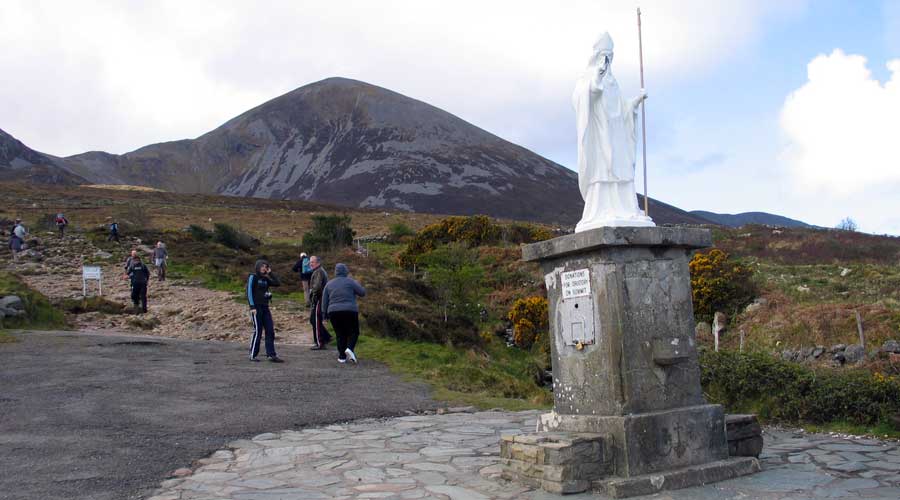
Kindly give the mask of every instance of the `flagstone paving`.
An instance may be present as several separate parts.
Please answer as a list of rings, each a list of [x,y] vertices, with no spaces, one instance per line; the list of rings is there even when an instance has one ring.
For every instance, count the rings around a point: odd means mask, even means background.
[[[341,425],[268,433],[230,443],[228,448],[196,462],[196,469],[176,471],[184,476],[165,480],[151,500],[271,500],[340,499],[448,499],[453,500],[562,498],[499,479],[499,434],[531,432],[540,411],[520,412],[466,412],[409,416],[383,420],[368,419]],[[657,494],[650,499],[732,499],[900,498],[900,445],[875,439],[843,438],[766,428],[761,473],[711,485]],[[568,495],[567,499],[604,498],[596,494]]]

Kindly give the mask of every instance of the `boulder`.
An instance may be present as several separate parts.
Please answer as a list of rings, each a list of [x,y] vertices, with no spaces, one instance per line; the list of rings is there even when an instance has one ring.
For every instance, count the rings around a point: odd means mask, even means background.
[[[813,351],[812,356],[817,359],[821,357],[823,353],[824,354],[825,350],[824,346],[818,345],[817,345]]]
[[[841,277],[845,277],[851,273],[852,271],[852,269],[846,268],[842,268],[840,275]]]
[[[21,298],[15,295],[4,296],[0,301],[0,309],[24,310],[25,305]]]
[[[900,353],[900,342],[893,340],[888,340],[882,345],[881,350],[882,352],[895,353]]]
[[[831,346],[828,351],[828,352],[832,354],[844,351],[847,345],[843,344],[837,344],[832,346]]]
[[[802,348],[800,351],[800,356],[801,360],[811,358],[813,357],[814,349],[815,348],[810,347],[808,348]]]
[[[852,344],[848,346],[843,352],[846,363],[856,363],[863,360],[866,355],[865,349],[863,346],[856,344]]]

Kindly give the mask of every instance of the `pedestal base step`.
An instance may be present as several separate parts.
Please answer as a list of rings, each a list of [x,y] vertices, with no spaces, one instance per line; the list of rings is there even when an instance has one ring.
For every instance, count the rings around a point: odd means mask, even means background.
[[[623,498],[641,495],[649,495],[665,490],[672,490],[707,484],[730,479],[758,472],[761,470],[759,462],[755,457],[735,457],[728,459],[671,470],[626,478],[617,477],[604,479],[594,482],[593,488],[614,498]]]

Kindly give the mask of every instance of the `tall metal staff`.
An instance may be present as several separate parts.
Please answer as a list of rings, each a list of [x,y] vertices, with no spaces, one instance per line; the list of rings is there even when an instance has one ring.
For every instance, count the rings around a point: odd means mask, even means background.
[[[649,208],[647,192],[647,170],[646,147],[646,135],[645,112],[645,101],[641,100],[642,144],[643,176],[644,188],[644,208],[645,216],[649,216]],[[637,9],[637,20],[639,40],[640,74],[640,81],[641,89],[644,90],[644,81],[643,58],[641,24],[641,12],[639,6]]]

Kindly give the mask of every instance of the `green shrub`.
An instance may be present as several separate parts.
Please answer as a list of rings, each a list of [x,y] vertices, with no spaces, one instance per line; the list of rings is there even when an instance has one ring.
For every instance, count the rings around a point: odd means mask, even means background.
[[[24,305],[25,314],[21,317],[0,319],[0,328],[47,329],[66,328],[67,326],[63,313],[54,308],[46,296],[30,288],[15,275],[5,272],[0,272],[0,297],[11,295],[15,295],[21,298]]]
[[[213,238],[213,233],[198,225],[192,224],[188,227],[188,232],[193,239],[199,242],[208,241]]]
[[[481,345],[482,340],[474,323],[466,318],[458,316],[449,316],[445,321],[435,315],[411,315],[404,311],[399,311],[381,304],[371,305],[367,303],[362,306],[361,312],[369,328],[379,336],[401,340],[425,342],[450,345],[458,347],[473,347]]]
[[[783,361],[763,352],[743,353],[731,351],[700,351],[701,382],[710,402],[722,404],[731,412],[754,412],[767,421],[820,424],[838,421],[864,425],[871,425],[888,422],[890,416],[900,412],[900,378],[861,370],[816,370],[794,363]]]
[[[322,252],[352,245],[355,232],[350,228],[351,216],[329,215],[318,215],[312,217],[313,227],[311,231],[304,234],[302,241],[302,247],[309,252]]]
[[[497,244],[502,242],[515,244],[526,243],[548,239],[552,236],[548,230],[528,224],[516,223],[505,226],[493,222],[489,217],[482,215],[476,216],[455,216],[446,218],[437,223],[425,227],[408,243],[407,247],[398,257],[398,263],[403,267],[408,269],[418,265],[422,256],[444,244],[453,243],[461,243],[470,247]]]
[[[413,231],[410,227],[403,223],[397,222],[399,223],[392,224],[389,228],[389,234],[388,238],[390,242],[395,243],[402,241],[404,239],[415,235],[415,231]]]
[[[225,246],[236,250],[247,251],[251,251],[259,245],[259,241],[255,239],[251,236],[237,229],[230,225],[223,223],[214,223],[213,240]]]
[[[703,321],[712,321],[715,312],[720,311],[727,313],[732,317],[752,301],[756,293],[756,289],[751,279],[753,270],[729,258],[728,254],[718,249],[713,249],[708,252],[695,254],[690,263],[690,270],[694,313],[696,318]]]
[[[423,256],[422,261],[427,272],[426,280],[437,293],[443,306],[444,317],[445,323],[451,314],[467,318],[474,322],[479,316],[481,309],[481,303],[484,293],[483,286],[484,270],[479,263],[477,253],[460,244],[449,244],[436,249]]]

